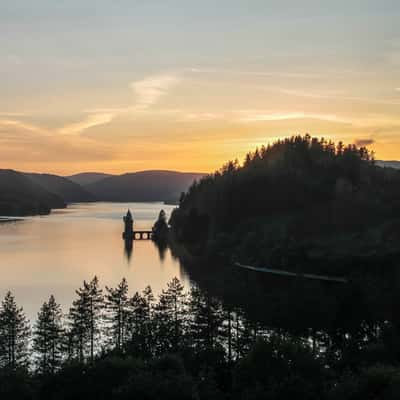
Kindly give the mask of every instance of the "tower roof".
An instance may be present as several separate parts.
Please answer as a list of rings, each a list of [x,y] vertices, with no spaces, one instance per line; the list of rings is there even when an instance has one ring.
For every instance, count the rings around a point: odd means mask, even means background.
[[[126,217],[132,219],[132,215],[129,209],[128,210]]]

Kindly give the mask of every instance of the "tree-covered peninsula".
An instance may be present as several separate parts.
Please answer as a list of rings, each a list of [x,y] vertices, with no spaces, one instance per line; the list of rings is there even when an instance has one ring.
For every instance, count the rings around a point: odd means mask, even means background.
[[[399,250],[397,245],[400,234],[400,172],[391,168],[383,168],[376,165],[373,154],[367,148],[347,145],[305,135],[287,138],[248,153],[242,165],[237,161],[229,161],[219,170],[194,183],[186,193],[182,194],[179,206],[172,214],[170,222],[176,240],[185,244],[192,252],[222,254],[232,260],[267,267],[293,269],[303,265],[310,271],[333,270],[346,274],[348,264],[357,259],[391,258]]]

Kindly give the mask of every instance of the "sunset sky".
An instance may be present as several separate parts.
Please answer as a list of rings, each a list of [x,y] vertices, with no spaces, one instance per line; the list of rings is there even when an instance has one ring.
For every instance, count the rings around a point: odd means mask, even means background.
[[[208,172],[217,168],[228,159],[243,158],[247,151],[278,138],[298,133],[307,133],[347,142],[368,144],[379,159],[400,159],[400,1],[338,0],[334,1],[210,0],[195,1],[139,0],[0,0],[0,168],[67,174],[85,171],[121,172],[154,169]]]

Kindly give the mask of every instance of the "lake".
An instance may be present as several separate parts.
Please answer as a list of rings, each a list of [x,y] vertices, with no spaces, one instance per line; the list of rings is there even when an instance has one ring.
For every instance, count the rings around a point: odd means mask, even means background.
[[[67,209],[55,210],[49,215],[25,218],[15,222],[0,223],[0,295],[2,299],[7,290],[11,290],[31,321],[35,320],[41,304],[53,293],[66,313],[75,297],[75,290],[80,287],[83,281],[92,279],[94,275],[98,276],[101,286],[116,286],[124,276],[128,281],[131,294],[144,289],[149,284],[157,295],[173,277],[178,277],[187,288],[190,284],[178,260],[172,257],[168,248],[162,254],[151,240],[134,241],[131,252],[126,249],[122,238],[123,226],[122,219],[129,207],[133,214],[135,229],[150,229],[157,218],[160,210],[164,209],[168,217],[175,206],[158,203],[78,203],[69,205]]]

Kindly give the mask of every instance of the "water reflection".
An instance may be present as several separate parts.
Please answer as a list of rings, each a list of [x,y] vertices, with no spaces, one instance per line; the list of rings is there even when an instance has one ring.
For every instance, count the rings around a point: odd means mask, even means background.
[[[129,238],[128,239],[124,239],[124,247],[126,259],[128,260],[128,262],[129,264],[132,256],[133,246],[133,239]]]
[[[160,261],[163,263],[165,259],[168,246],[167,242],[162,240],[157,240],[159,241],[153,241],[154,246],[157,248]]]
[[[81,286],[83,280],[89,280],[95,275],[99,276],[101,286],[116,286],[124,276],[128,281],[130,293],[141,290],[150,284],[157,295],[175,275],[188,287],[189,283],[182,271],[178,260],[172,257],[169,248],[161,251],[149,240],[138,240],[126,246],[121,237],[123,229],[122,217],[129,207],[135,216],[135,227],[140,230],[150,230],[162,207],[169,214],[174,207],[158,203],[83,203],[70,205],[66,210],[57,210],[49,216],[27,218],[20,222],[0,224],[0,299],[9,289],[13,292],[19,305],[23,306],[29,319],[34,320],[42,303],[53,293],[66,313],[75,297],[75,289]]]

